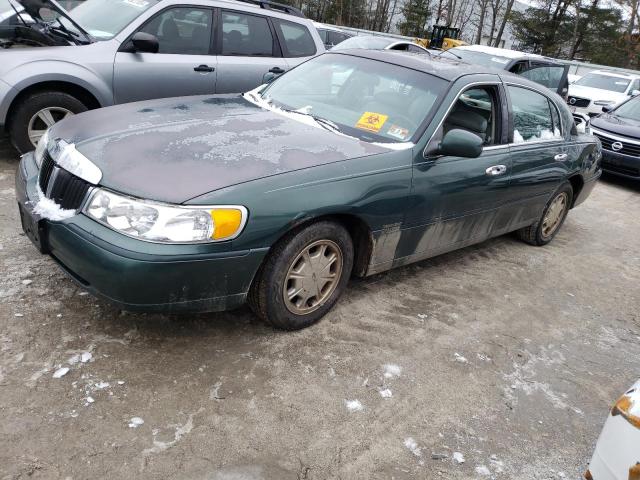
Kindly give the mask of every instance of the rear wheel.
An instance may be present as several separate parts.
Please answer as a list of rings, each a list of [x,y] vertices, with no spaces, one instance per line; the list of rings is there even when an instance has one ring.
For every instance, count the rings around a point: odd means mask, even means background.
[[[325,315],[336,302],[342,293],[349,279],[353,264],[353,245],[349,234],[345,228],[338,224],[327,221],[321,221],[291,233],[275,245],[254,280],[249,296],[249,304],[256,315],[274,327],[287,330],[296,330],[312,325]]]
[[[12,143],[21,154],[34,149],[40,139],[47,129],[59,121],[74,114],[82,112],[88,109],[82,102],[67,93],[55,91],[46,91],[32,94],[23,99],[17,106],[10,120],[10,134]]]
[[[533,245],[540,246],[548,244],[555,236],[559,231],[565,220],[572,203],[573,195],[572,185],[565,181],[554,193],[544,209],[540,218],[537,222],[530,226],[517,231],[518,236],[524,241]]]

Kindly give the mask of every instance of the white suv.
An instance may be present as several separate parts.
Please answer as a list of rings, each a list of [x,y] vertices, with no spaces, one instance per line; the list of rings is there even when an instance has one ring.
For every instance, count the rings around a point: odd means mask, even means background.
[[[586,74],[569,86],[568,103],[577,124],[585,123],[592,117],[602,113],[602,107],[612,107],[633,96],[640,94],[640,75],[635,75],[602,70],[596,70]]]

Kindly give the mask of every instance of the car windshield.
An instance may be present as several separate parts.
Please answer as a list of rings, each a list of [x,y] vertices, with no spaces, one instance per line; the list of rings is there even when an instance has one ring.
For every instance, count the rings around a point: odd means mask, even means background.
[[[71,17],[93,37],[98,40],[107,40],[112,38],[128,25],[132,21],[153,5],[155,4],[155,0],[86,0],[73,9],[70,13]],[[70,22],[63,20],[68,27]]]
[[[573,84],[588,87],[606,90],[619,93],[624,93],[629,86],[630,80],[625,78],[595,73],[588,73]]]
[[[616,108],[614,112],[616,116],[633,120],[640,121],[640,97],[635,97]]]
[[[500,56],[481,52],[458,48],[453,48],[443,52],[441,55],[448,58],[457,58],[469,63],[490,67],[504,69],[510,61],[510,58]]]
[[[385,48],[396,41],[395,39],[382,37],[368,36],[356,36],[348,39],[333,47],[332,50],[361,49],[368,49],[381,50]]]
[[[294,111],[298,114],[312,116],[325,126],[329,123],[336,130],[365,141],[386,143],[410,141],[431,110],[446,86],[445,81],[432,75],[407,68],[370,59],[340,54],[325,54],[301,65],[275,81],[261,92],[262,98],[276,107],[286,110]]]

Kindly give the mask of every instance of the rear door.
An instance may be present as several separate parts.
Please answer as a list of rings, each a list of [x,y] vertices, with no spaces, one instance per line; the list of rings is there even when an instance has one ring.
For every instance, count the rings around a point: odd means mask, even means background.
[[[512,162],[512,172],[509,193],[510,202],[514,210],[513,215],[525,219],[534,219],[538,218],[551,193],[557,188],[566,176],[568,171],[568,154],[564,137],[571,126],[562,124],[562,119],[552,96],[524,85],[507,84],[506,89],[508,93],[510,109],[509,128],[509,137]]]
[[[283,56],[289,68],[291,68],[319,53],[314,40],[307,26],[303,24],[282,19],[276,18],[271,18],[275,28],[276,34],[280,43]],[[329,31],[329,39],[334,32]]]
[[[217,76],[216,93],[235,93],[248,91],[262,84],[264,75],[269,72],[276,73],[283,73],[287,70],[288,66],[282,54],[274,26],[268,17],[234,10],[222,9],[219,13],[219,19],[217,33]]]
[[[188,7],[170,7],[156,14],[138,30],[153,35],[158,39],[159,49],[157,53],[134,52],[130,38],[124,42],[115,57],[114,70],[114,94],[116,103],[121,103],[156,98],[214,93],[216,81],[216,57],[212,53],[213,17],[214,9],[198,6]]]
[[[537,60],[533,61],[529,61],[527,66],[517,73],[530,80],[540,84],[559,94],[562,97],[566,99],[568,92],[568,78],[569,66],[543,60]]]

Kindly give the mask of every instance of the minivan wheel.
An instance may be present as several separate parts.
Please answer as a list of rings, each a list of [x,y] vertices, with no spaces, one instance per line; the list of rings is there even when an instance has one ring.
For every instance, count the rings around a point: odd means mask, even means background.
[[[354,254],[352,240],[347,230],[339,224],[328,221],[320,221],[288,234],[273,247],[253,282],[249,295],[249,304],[256,315],[274,327],[286,330],[298,330],[316,323],[332,308],[344,290],[351,274]]]
[[[47,91],[32,94],[23,99],[17,106],[10,120],[9,129],[12,143],[20,153],[25,153],[34,149],[47,128],[68,116],[88,110],[84,104],[74,97],[66,93],[55,91]]]
[[[573,190],[571,185],[566,181],[555,191],[546,205],[539,220],[534,224],[517,231],[519,238],[532,245],[540,246],[548,244],[555,236],[562,226],[566,218],[572,203],[573,195]]]

